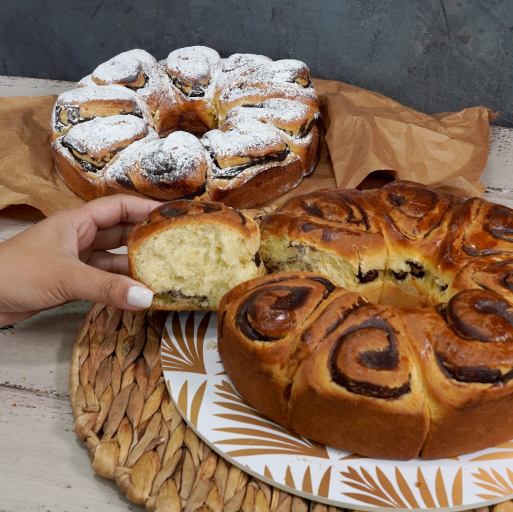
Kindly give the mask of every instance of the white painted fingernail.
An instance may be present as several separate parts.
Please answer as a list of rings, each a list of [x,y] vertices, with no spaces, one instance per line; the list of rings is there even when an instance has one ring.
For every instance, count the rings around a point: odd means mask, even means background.
[[[153,297],[153,293],[151,290],[138,286],[133,286],[129,288],[127,296],[127,302],[131,307],[145,309],[150,307],[152,302]]]

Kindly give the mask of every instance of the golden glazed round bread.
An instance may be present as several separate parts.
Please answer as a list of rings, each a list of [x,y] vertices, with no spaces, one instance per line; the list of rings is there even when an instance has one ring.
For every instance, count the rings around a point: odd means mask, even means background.
[[[466,200],[412,182],[396,181],[378,190],[323,190],[292,198],[262,220],[260,255],[271,275],[240,285],[225,296],[219,308],[219,348],[227,373],[243,396],[255,407],[278,423],[316,441],[371,457],[410,459],[420,454],[427,459],[455,456],[489,447],[513,438],[513,273],[513,209],[475,198]],[[318,291],[323,278],[324,292]]]
[[[147,219],[134,227],[128,239],[128,256],[130,275],[148,286],[154,293],[152,309],[171,310],[215,310],[222,296],[236,285],[262,275],[264,271],[258,252],[260,240],[258,225],[244,214],[219,203],[194,200],[176,200],[165,204],[152,211]]]
[[[334,282],[321,274],[302,272],[286,272],[264,276],[237,286],[222,299],[218,312],[218,346],[225,370],[238,391],[254,407],[279,424],[315,441],[365,456],[409,460],[419,455],[425,459],[451,457],[497,445],[513,439],[513,304],[497,293],[478,287],[456,292],[447,303],[425,308],[372,304],[363,295],[336,286]],[[471,278],[477,272],[471,271],[459,281]]]
[[[238,208],[247,208],[278,196],[299,184],[303,177],[312,172],[318,158],[320,117],[317,97],[305,64],[295,60],[274,61],[262,55],[236,54],[222,60],[217,52],[207,47],[193,46],[171,52],[165,61],[158,62],[144,50],[127,51],[98,66],[93,73],[80,81],[76,90],[66,92],[57,97],[52,116],[52,146],[56,169],[69,187],[86,200],[117,193],[126,193],[165,201],[200,196]]]

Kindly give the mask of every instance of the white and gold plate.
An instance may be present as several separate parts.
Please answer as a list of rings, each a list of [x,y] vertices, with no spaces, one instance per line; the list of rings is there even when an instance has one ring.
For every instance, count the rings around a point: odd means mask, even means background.
[[[235,390],[224,370],[217,348],[217,314],[210,312],[171,312],[164,330],[161,352],[164,377],[173,400],[185,420],[204,442],[228,461],[264,482],[305,498],[344,508],[375,511],[380,508],[466,510],[504,501],[513,497],[513,441],[482,451],[449,459],[400,461],[367,458],[312,442],[277,425],[251,407]]]

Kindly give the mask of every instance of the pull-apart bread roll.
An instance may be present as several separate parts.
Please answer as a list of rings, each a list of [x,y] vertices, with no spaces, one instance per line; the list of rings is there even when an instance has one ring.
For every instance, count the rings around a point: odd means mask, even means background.
[[[261,255],[267,268],[273,272],[294,270],[319,272],[330,277],[339,285],[351,290],[363,293],[371,300],[378,302],[383,284],[387,254],[385,242],[380,232],[378,220],[366,199],[365,194],[357,190],[322,190],[292,198],[276,211],[263,218],[261,226]]]
[[[134,143],[156,139],[156,133],[141,119],[132,115],[116,115],[109,117],[97,117],[88,122],[79,124],[54,142],[54,159],[63,178],[74,182],[74,191],[86,199],[91,200],[102,196],[103,176],[110,163],[114,161],[121,151]]]
[[[290,428],[287,418],[287,408],[296,366],[292,361],[295,351],[299,349],[298,340],[302,332],[320,313],[331,299],[336,286],[332,281],[318,274],[289,272],[265,277],[241,284],[224,297],[219,308],[218,323],[218,345],[225,369],[239,392],[255,407],[284,427]]]
[[[287,144],[274,127],[255,121],[245,121],[232,128],[211,131],[204,136],[203,143],[212,157],[213,165],[207,177],[207,186],[209,197],[233,207],[244,208],[255,203],[262,203],[273,193],[280,195],[288,190],[290,182],[298,185],[304,175],[300,157],[292,152]]]
[[[427,432],[428,416],[420,385],[420,379],[401,321],[389,309],[371,304],[361,295],[335,286],[333,282],[318,274],[299,272],[287,272],[261,278],[239,285],[224,298],[219,307],[218,346],[225,370],[237,389],[250,404],[278,423],[316,441],[369,456],[409,459],[418,455]]]
[[[237,54],[223,60],[215,50],[202,46],[193,46],[173,51],[160,63],[144,50],[132,50],[121,54],[100,65],[79,83],[77,89],[58,96],[52,116],[52,144],[57,171],[73,191],[88,200],[104,195],[124,193],[162,200],[208,195],[208,199],[238,208],[248,208],[278,196],[298,185],[302,178],[312,172],[318,159],[320,134],[320,116],[317,97],[306,64],[295,60],[274,61],[261,55]],[[96,135],[98,117],[110,120],[111,116],[137,119],[130,124],[142,123],[146,132],[143,138],[136,129],[132,135],[112,147],[111,139],[118,139],[119,134],[113,133],[100,139]],[[115,131],[114,123],[99,123],[103,129]],[[79,137],[81,141],[80,148],[66,140]],[[191,157],[184,160],[181,145]]]
[[[494,292],[476,289],[462,291],[451,298],[448,304],[440,305],[437,310],[407,308],[401,313],[420,363],[424,390],[430,413],[430,427],[422,452],[422,457],[428,459],[453,456],[472,452],[503,443],[513,438],[513,305]]]
[[[429,303],[432,293],[441,293],[446,284],[438,282],[435,256],[450,223],[453,210],[462,200],[443,191],[430,189],[420,184],[406,181],[396,181],[378,190],[365,192],[372,203],[380,223],[382,233],[388,249],[387,270],[380,302],[407,305]]]
[[[291,427],[299,434],[325,444],[370,457],[412,459],[419,454],[427,432],[429,417],[421,386],[419,373],[400,317],[392,311],[382,306],[368,304],[361,294],[347,293],[333,302],[304,336],[316,348],[297,370],[292,388],[288,416]]]
[[[152,309],[175,310],[215,310],[224,294],[240,283],[262,275],[265,271],[259,256],[259,232],[256,223],[239,212],[219,203],[187,200],[177,200],[165,204],[152,211],[147,219],[134,227],[128,241],[128,257],[131,276],[145,284],[154,292]]]
[[[436,263],[438,264],[440,273],[448,282],[454,273],[469,261],[477,258],[488,257],[502,254],[507,255],[513,255],[513,210],[505,206],[489,202],[480,198],[472,198],[463,202],[454,210],[450,226],[441,244]]]

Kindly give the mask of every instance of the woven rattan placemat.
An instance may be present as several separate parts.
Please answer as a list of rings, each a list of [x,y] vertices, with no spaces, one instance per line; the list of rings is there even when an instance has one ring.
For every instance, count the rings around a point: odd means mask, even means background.
[[[145,506],[149,512],[231,512],[314,512],[336,512],[340,509],[309,501],[272,487],[248,475],[219,456],[200,440],[192,430],[188,428],[170,398],[164,380],[160,358],[161,337],[166,318],[166,312],[129,312],[95,303],[80,328],[73,351],[70,374],[70,392],[77,436],[87,443],[92,459],[93,471],[106,478],[114,479],[121,490],[132,502]],[[494,512],[513,512],[513,501],[507,501],[489,508]],[[477,510],[482,512],[490,510],[486,507]]]

